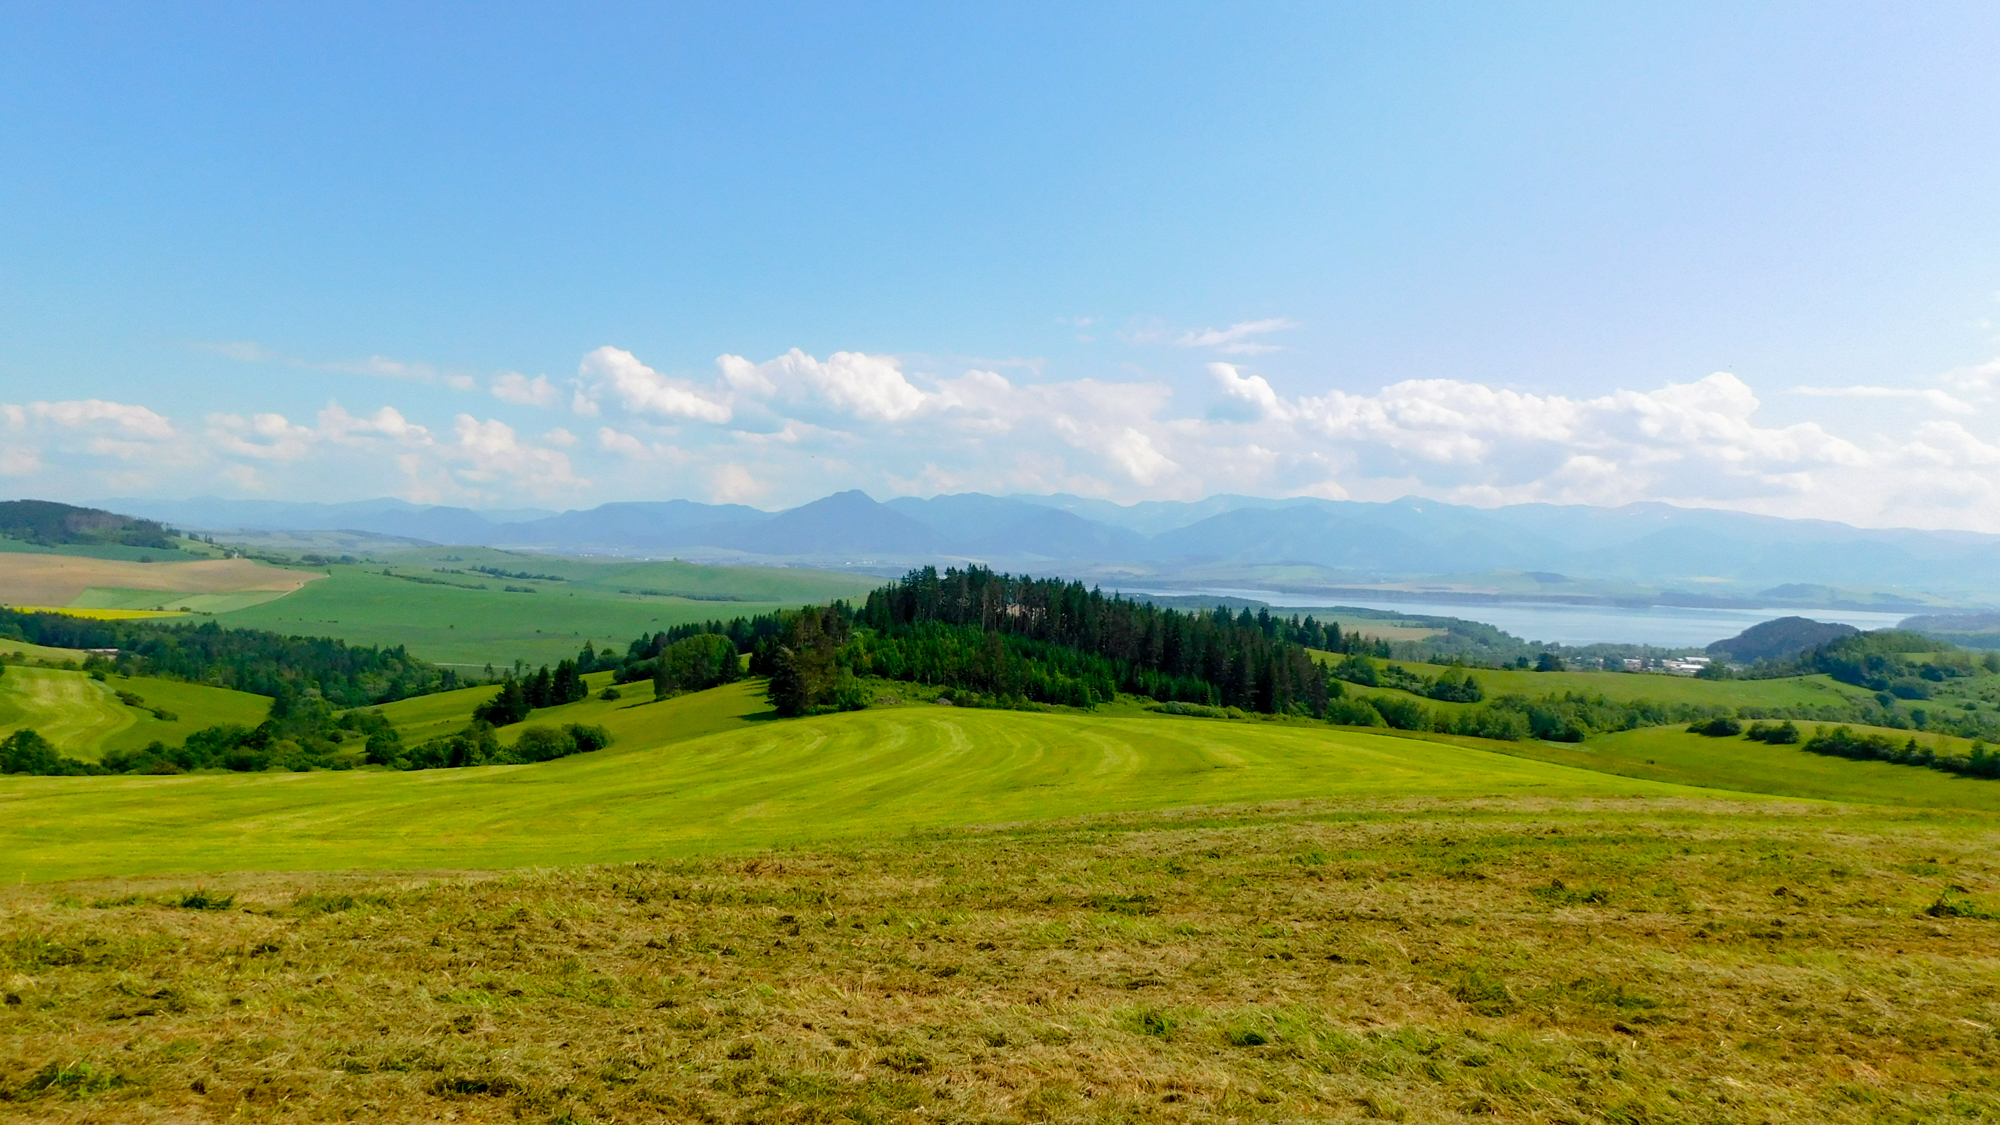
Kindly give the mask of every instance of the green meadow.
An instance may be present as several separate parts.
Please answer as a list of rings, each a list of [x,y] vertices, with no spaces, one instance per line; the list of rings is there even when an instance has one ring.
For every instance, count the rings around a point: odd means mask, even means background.
[[[865,594],[882,580],[836,572],[783,568],[723,568],[671,562],[571,559],[471,548],[439,548],[385,557],[368,565],[334,565],[323,568],[329,576],[282,598],[216,615],[223,625],[335,637],[357,644],[404,645],[415,656],[441,664],[506,667],[518,659],[537,666],[574,656],[586,640],[622,649],[637,635],[688,622],[730,618]],[[562,581],[499,577],[473,571],[478,565],[518,573],[561,575]]]
[[[531,722],[602,721],[618,740],[607,750],[542,764],[399,773],[370,770],[213,776],[8,779],[0,785],[0,877],[37,880],[134,873],[355,868],[487,868],[601,862],[781,846],[956,825],[1031,821],[1120,811],[1322,798],[1697,796],[1688,786],[1609,775],[1475,748],[1300,724],[970,710],[921,703],[781,722],[773,718],[756,684],[740,684],[670,700],[593,701],[537,712]],[[434,723],[439,717],[412,705],[414,723]]]
[[[1592,671],[1541,672],[1474,668],[1467,671],[1478,681],[1488,698],[1511,693],[1534,697],[1572,693],[1603,697],[1616,703],[1647,699],[1661,702],[1738,707],[1790,707],[1840,705],[1871,698],[1872,692],[1819,675],[1758,680],[1745,679],[1711,681],[1669,674]],[[1443,666],[1395,660],[1391,663],[1431,678],[1445,670]],[[1322,662],[1339,662],[1339,655],[1320,653]]]
[[[1507,751],[1543,761],[1644,779],[1779,796],[1877,805],[2000,812],[2000,782],[1888,762],[1858,761],[1809,753],[1796,746],[1770,745],[1739,737],[1716,738],[1688,733],[1681,727],[1654,727],[1594,736],[1581,744],[1528,741],[1506,744]],[[1969,755],[1971,741],[1947,736],[1850,724],[1855,732],[1880,734],[1900,744],[1913,736],[1919,744]],[[1804,736],[1842,724],[1799,722]]]
[[[107,751],[139,749],[156,740],[175,746],[196,730],[224,723],[253,727],[267,715],[271,701],[264,697],[211,686],[159,679],[112,676],[101,682],[80,671],[10,665],[0,680],[0,737],[22,728],[34,728],[68,756],[95,762]],[[143,706],[130,706],[117,699],[118,690],[138,696]],[[160,719],[158,711],[166,711],[172,719]]]

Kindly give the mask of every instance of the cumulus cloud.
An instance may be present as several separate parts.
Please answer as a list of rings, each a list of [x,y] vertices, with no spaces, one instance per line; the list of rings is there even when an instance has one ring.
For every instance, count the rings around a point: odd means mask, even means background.
[[[822,361],[795,348],[784,355],[758,365],[738,355],[725,355],[716,360],[728,386],[740,394],[758,397],[776,397],[791,403],[819,402],[837,412],[863,420],[893,422],[907,420],[923,410],[932,397],[909,382],[897,357],[842,351]]]
[[[495,379],[490,388],[492,394],[503,401],[517,404],[544,407],[553,405],[561,399],[561,393],[542,375],[538,375],[531,380],[518,372],[505,372]]]
[[[583,399],[593,412],[599,398],[611,397],[628,412],[718,424],[727,423],[734,414],[726,394],[695,385],[691,381],[666,377],[638,360],[631,352],[605,345],[586,355],[578,370],[583,386]]]
[[[284,416],[273,413],[262,413],[249,417],[232,414],[216,414],[209,417],[209,437],[215,448],[225,453],[262,459],[297,460],[307,455],[321,435],[312,428],[291,423]]]
[[[173,427],[167,418],[144,406],[93,399],[35,403],[28,404],[25,414],[37,419],[45,419],[61,427],[74,429],[103,424],[116,431],[136,437],[154,440],[167,440],[174,436]]]

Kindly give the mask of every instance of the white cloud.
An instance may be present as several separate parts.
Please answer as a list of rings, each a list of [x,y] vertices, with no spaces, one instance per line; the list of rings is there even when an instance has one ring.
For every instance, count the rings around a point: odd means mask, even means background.
[[[24,476],[33,474],[41,470],[40,448],[23,444],[9,444],[0,448],[0,475],[11,476]]]
[[[287,355],[252,341],[196,342],[193,347],[241,362],[258,364],[275,363],[299,369],[361,375],[429,385],[442,385],[458,391],[476,390],[479,382],[470,375],[459,372],[449,372],[429,363],[418,361],[406,361],[378,355],[355,361],[318,362]]]
[[[1225,354],[1259,354],[1279,350],[1279,345],[1255,342],[1249,338],[1277,331],[1297,328],[1297,324],[1287,318],[1279,317],[1235,323],[1224,329],[1209,328],[1199,331],[1186,331],[1174,339],[1175,346],[1186,348],[1210,348]]]
[[[470,467],[458,470],[458,475],[466,480],[483,483],[506,481],[538,497],[574,490],[587,486],[589,482],[574,475],[569,457],[561,452],[521,442],[512,427],[495,419],[479,420],[470,415],[458,414],[453,422],[456,442],[450,453],[470,463]]]
[[[651,449],[636,437],[616,430],[610,427],[601,427],[596,435],[600,448],[634,459],[649,459],[652,454]]]
[[[1936,388],[1917,388],[1861,385],[1838,387],[1822,387],[1802,385],[1791,388],[1794,393],[1810,397],[1918,400],[1935,409],[1962,414],[1977,413],[1977,409],[1960,399]]]
[[[586,355],[580,365],[580,375],[587,390],[614,397],[628,412],[720,424],[727,423],[734,414],[726,396],[697,386],[691,382],[667,377],[642,363],[632,353],[605,345]],[[594,408],[596,397],[594,393],[590,400]]]
[[[144,406],[94,399],[54,402],[34,402],[27,405],[26,414],[39,419],[45,419],[65,428],[80,428],[103,422],[117,430],[134,436],[156,440],[167,440],[174,436],[173,427],[167,418]]]
[[[225,453],[262,459],[297,460],[305,457],[322,435],[312,428],[293,424],[283,416],[275,413],[261,413],[248,418],[232,414],[218,414],[209,416],[209,438],[214,447]]]
[[[1146,372],[1051,380],[1034,361],[939,370],[928,361],[845,350],[821,359],[796,349],[762,362],[723,354],[709,379],[668,376],[615,347],[583,356],[574,388],[506,371],[482,383],[505,402],[570,409],[597,422],[525,438],[500,420],[448,415],[427,426],[389,405],[359,414],[330,403],[308,422],[247,406],[188,425],[145,406],[94,399],[0,405],[0,468],[13,488],[49,491],[127,479],[160,494],[188,495],[213,487],[338,498],[386,493],[435,502],[504,503],[560,495],[583,503],[680,495],[787,505],[851,486],[886,494],[909,491],[1070,492],[1122,500],[1187,499],[1220,492],[1383,499],[1409,494],[1483,505],[1523,502],[1614,504],[1650,499],[1864,523],[2000,529],[2000,361],[1970,366],[1906,385],[1808,386],[1781,396],[1781,408],[1817,405],[1811,420],[1775,416],[1749,381],[1731,373],[1588,395],[1541,393],[1474,379],[1413,379],[1372,387],[1303,384],[1239,360],[1181,365],[1178,375]],[[1178,336],[1205,361],[1290,324],[1264,320]]]
[[[894,422],[907,420],[923,409],[932,396],[908,382],[896,357],[841,351],[822,361],[796,348],[764,364],[752,364],[742,356],[724,355],[716,360],[727,384],[741,394],[758,397],[775,396],[794,403],[817,400],[836,411],[862,420]]]
[[[714,470],[710,478],[710,494],[713,500],[719,503],[745,503],[754,501],[769,492],[769,486],[756,479],[746,467],[736,463],[728,463]]]
[[[493,382],[490,389],[492,394],[503,401],[521,405],[547,407],[555,404],[561,397],[560,392],[542,375],[538,375],[531,380],[519,373],[510,371],[501,374]]]

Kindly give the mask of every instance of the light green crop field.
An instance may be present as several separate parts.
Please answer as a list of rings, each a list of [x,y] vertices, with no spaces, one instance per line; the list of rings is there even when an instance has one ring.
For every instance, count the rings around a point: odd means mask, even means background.
[[[1128,810],[1327,797],[1420,799],[1523,794],[1552,797],[1692,795],[1687,787],[1580,770],[1479,749],[1297,724],[986,711],[917,704],[783,722],[773,720],[757,684],[746,683],[660,702],[591,703],[537,712],[531,724],[599,714],[620,740],[605,751],[534,765],[400,773],[372,771],[140,778],[11,778],[0,780],[0,878],[51,879],[110,873],[409,867],[482,868],[612,861],[782,845],[941,826],[1025,821]]]
[[[557,556],[474,547],[436,547],[380,556],[375,562],[404,573],[425,574],[454,581],[484,581],[496,586],[516,579],[497,578],[473,570],[483,566],[510,572],[553,575],[565,580],[564,588],[616,594],[626,591],[658,591],[663,594],[785,604],[826,601],[863,595],[884,584],[884,578],[808,568],[707,566],[676,561]],[[721,601],[716,608],[726,609],[730,601]]]
[[[286,596],[286,592],[269,590],[214,593],[182,593],[113,587],[90,587],[68,604],[73,607],[85,608],[141,610],[184,610],[189,612],[210,614],[230,612],[276,600]]]
[[[10,666],[0,680],[0,737],[22,728],[34,728],[64,755],[86,761],[98,761],[106,750],[138,749],[154,741],[177,746],[195,731],[218,724],[257,725],[269,711],[269,698],[211,686],[159,679],[112,676],[102,683],[79,671]],[[117,699],[113,689],[137,694],[148,706],[175,714],[174,721],[162,721],[150,710],[126,706]]]
[[[879,579],[803,569],[702,567],[689,564],[562,559],[453,547],[404,557],[390,570],[407,578],[383,576],[381,566],[328,566],[330,576],[276,601],[217,615],[221,624],[341,638],[351,643],[406,646],[414,656],[445,664],[504,667],[519,659],[538,666],[575,655],[586,639],[622,650],[636,636],[682,623],[730,618],[861,594],[881,584]],[[579,573],[579,580],[554,582],[435,572],[436,566],[465,570],[478,564],[527,573]],[[746,600],[726,601],[619,593],[621,589],[658,589],[713,598],[732,596]],[[534,589],[534,593],[506,592],[509,585]]]
[[[1738,707],[1780,707],[1840,705],[1873,697],[1866,689],[1839,683],[1824,675],[1761,680],[1707,680],[1663,674],[1580,671],[1542,673],[1526,671],[1471,669],[1470,673],[1489,697],[1505,694],[1520,694],[1532,697],[1573,692],[1623,702],[1647,699],[1663,702]],[[1419,674],[1434,677],[1444,670],[1443,666],[1399,661],[1392,662]],[[1341,658],[1328,653],[1321,657]]]

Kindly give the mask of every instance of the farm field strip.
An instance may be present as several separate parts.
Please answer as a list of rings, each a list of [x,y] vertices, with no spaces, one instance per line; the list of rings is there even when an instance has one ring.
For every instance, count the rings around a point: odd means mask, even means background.
[[[150,563],[82,557],[77,555],[0,552],[0,604],[68,606],[94,587],[133,591],[158,591],[161,595],[260,592],[281,596],[325,576],[317,572],[284,569],[242,558]]]
[[[490,552],[491,560],[458,548],[427,553],[419,565],[399,566],[384,576],[382,566],[330,566],[326,577],[282,599],[219,614],[224,625],[337,637],[351,644],[402,645],[419,658],[460,667],[507,666],[517,658],[538,666],[574,656],[586,641],[622,652],[635,637],[681,624],[765,613],[870,588],[880,580],[778,568],[713,568],[671,563],[604,563]],[[435,565],[466,570],[478,564],[536,573],[594,572],[592,568],[654,576],[647,581],[676,582],[689,592],[745,590],[743,597],[763,600],[719,601],[623,594],[612,578],[554,582],[470,573],[436,574]]]

